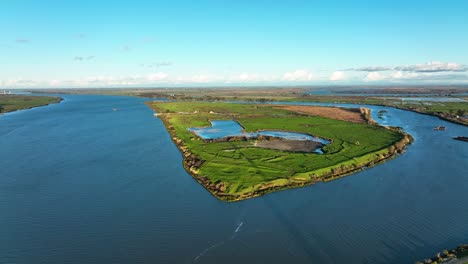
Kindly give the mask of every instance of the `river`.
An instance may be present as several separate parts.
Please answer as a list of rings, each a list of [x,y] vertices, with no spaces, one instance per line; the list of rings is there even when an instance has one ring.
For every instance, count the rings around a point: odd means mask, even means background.
[[[468,143],[454,140],[453,136],[468,135],[468,128],[429,116],[391,108],[371,106],[375,118],[378,110],[386,109],[383,124],[400,126],[415,137],[415,141],[402,156],[375,167],[331,182],[269,194],[261,197],[234,203],[221,202],[212,196],[183,169],[181,155],[161,122],[144,103],[145,98],[92,95],[63,95],[64,101],[52,105],[0,115],[0,263],[288,263],[413,263],[434,254],[444,248],[451,248],[468,241]],[[447,126],[447,131],[434,131],[433,126]]]

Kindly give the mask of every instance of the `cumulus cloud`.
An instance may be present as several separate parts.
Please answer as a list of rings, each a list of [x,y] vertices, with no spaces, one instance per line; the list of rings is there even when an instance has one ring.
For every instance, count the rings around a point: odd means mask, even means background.
[[[397,71],[392,72],[370,72],[362,79],[366,82],[376,82],[380,81],[393,82],[413,82],[417,81],[422,82],[451,82],[449,83],[458,82],[464,82],[468,79],[468,75],[464,73],[458,73],[436,72],[413,72]]]
[[[239,75],[234,79],[242,82],[255,81],[256,81],[260,78],[259,77],[257,74],[253,74],[243,73]]]
[[[329,80],[334,81],[339,81],[344,79],[345,78],[345,74],[341,71],[337,71],[333,72],[329,78]]]
[[[228,84],[237,83],[257,83],[268,82],[277,81],[280,79],[276,77],[275,76],[252,73],[243,72],[243,73],[225,78],[224,79],[224,83]]]
[[[379,81],[384,79],[386,77],[384,76],[378,72],[369,72],[364,79],[364,81],[371,81],[369,82],[375,81]]]
[[[59,80],[51,80],[49,83],[50,86],[56,87],[61,85],[61,81]]]
[[[313,74],[310,72],[306,70],[295,70],[297,71],[289,72],[285,73],[282,78],[283,81],[289,81],[293,82],[302,81],[309,81],[313,79]]]
[[[179,79],[184,82],[203,83],[208,83],[218,81],[219,79],[216,75],[210,74],[199,74],[191,76],[188,80],[186,79]]]
[[[168,74],[160,72],[158,73],[150,74],[146,76],[147,80],[152,81],[160,81],[165,80],[168,76]]]
[[[161,85],[196,85],[249,84],[262,83],[260,84],[285,83],[306,80],[311,80],[313,75],[306,71],[296,71],[278,75],[268,75],[245,72],[231,76],[206,73],[191,75],[174,75],[164,72],[158,72],[129,76],[93,76],[71,80],[60,80],[56,79],[46,80],[34,80],[19,78],[14,79],[0,80],[0,86],[7,88],[30,88],[63,87],[69,88],[76,87],[135,87],[140,86],[145,87]],[[326,76],[313,78],[314,81],[333,81],[348,80],[365,82],[370,83],[445,83],[468,83],[468,74],[455,72],[451,73],[443,72],[412,72],[400,71],[372,72],[356,75],[344,73],[340,71],[336,71]]]

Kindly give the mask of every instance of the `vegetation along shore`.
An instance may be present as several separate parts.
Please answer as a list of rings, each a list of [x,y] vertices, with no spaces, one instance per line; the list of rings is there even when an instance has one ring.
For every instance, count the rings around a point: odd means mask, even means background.
[[[57,103],[63,100],[63,99],[59,97],[47,96],[36,96],[18,95],[4,94],[0,94],[0,114],[3,113],[11,112],[19,110],[28,109],[36,107],[48,105],[53,103]]]

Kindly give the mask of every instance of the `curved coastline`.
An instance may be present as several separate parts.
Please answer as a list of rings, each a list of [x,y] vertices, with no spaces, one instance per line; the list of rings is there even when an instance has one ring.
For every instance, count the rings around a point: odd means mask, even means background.
[[[320,182],[328,182],[346,176],[377,165],[394,158],[405,151],[406,147],[414,141],[413,137],[399,128],[382,126],[376,123],[370,116],[370,108],[365,114],[368,122],[381,127],[399,132],[403,136],[400,140],[391,145],[374,152],[368,153],[359,157],[355,157],[351,160],[357,161],[357,164],[348,164],[350,160],[331,166],[308,172],[299,173],[288,179],[279,179],[253,186],[240,194],[234,194],[226,193],[226,188],[222,182],[212,182],[209,178],[198,173],[199,169],[204,161],[191,152],[180,138],[177,137],[175,129],[164,114],[157,115],[162,121],[171,138],[183,156],[183,166],[188,173],[198,182],[206,188],[212,195],[221,200],[231,202],[239,201],[264,195],[276,191],[307,186]],[[148,101],[147,105],[150,106]]]

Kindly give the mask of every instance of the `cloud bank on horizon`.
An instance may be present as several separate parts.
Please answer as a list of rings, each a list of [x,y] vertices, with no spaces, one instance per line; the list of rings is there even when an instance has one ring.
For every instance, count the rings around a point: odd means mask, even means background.
[[[460,0],[438,1],[372,1],[368,0],[315,2],[306,0],[288,1],[223,1],[201,0],[196,4],[187,0],[163,1],[135,0],[130,3],[116,2],[110,9],[107,3],[88,0],[72,2],[46,0],[42,1],[25,0],[0,4],[0,24],[4,25],[0,39],[0,57],[1,61],[0,88],[150,87],[161,86],[269,85],[376,84],[468,84],[468,34],[464,33],[468,27],[468,2]]]

